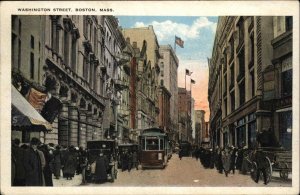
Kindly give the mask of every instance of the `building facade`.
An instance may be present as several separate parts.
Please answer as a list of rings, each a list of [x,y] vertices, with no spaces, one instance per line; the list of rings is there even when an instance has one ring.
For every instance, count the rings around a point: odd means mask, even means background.
[[[205,135],[205,111],[203,110],[195,110],[195,143],[197,146],[201,146],[203,141],[204,141]]]
[[[159,52],[159,45],[154,31],[152,26],[142,28],[122,29],[123,36],[130,39],[134,43],[133,46],[135,48],[142,48],[146,47],[145,53],[143,53],[142,60],[138,61],[138,71],[137,75],[138,79],[137,107],[137,113],[136,130],[139,131],[146,128],[151,127],[158,126],[159,109],[158,94],[159,87],[158,82],[159,71],[158,61],[160,57]]]
[[[192,125],[191,120],[191,93],[184,88],[178,88],[178,102],[179,122],[179,140],[186,141],[191,141],[190,138],[192,134],[192,130],[191,125]]]
[[[12,68],[12,84],[24,83],[36,89],[50,97],[55,97],[61,102],[62,107],[57,116],[52,122],[52,131],[47,133],[38,132],[27,135],[22,135],[24,142],[28,142],[30,137],[34,136],[40,138],[42,142],[58,144],[68,146],[70,145],[86,147],[86,141],[97,139],[120,137],[124,129],[128,128],[129,122],[125,120],[122,112],[128,104],[128,96],[123,92],[128,86],[128,76],[121,65],[120,60],[117,59],[117,55],[122,53],[126,43],[118,26],[118,22],[116,18],[112,16],[72,16],[53,15],[49,16],[13,16],[12,21]],[[17,81],[22,77],[22,82]],[[117,114],[118,109],[121,114]]]
[[[268,17],[254,16],[244,17],[219,17],[213,50],[212,57],[209,61],[209,87],[208,92],[210,107],[210,125],[214,146],[219,145],[219,146],[234,145],[238,147],[246,146],[250,148],[255,147],[257,134],[264,131],[268,131],[276,136],[280,143],[289,149],[291,146],[291,137],[291,93],[292,63],[291,59],[292,53],[292,48],[291,44],[292,40],[292,18],[288,17],[279,18],[275,17]],[[280,117],[287,118],[287,124],[280,122]],[[286,88],[289,92],[285,93]],[[289,79],[283,79],[284,76]]]
[[[171,133],[170,118],[170,101],[171,95],[169,91],[167,90],[165,86],[161,85],[159,88],[158,92],[159,104],[159,111],[160,109],[158,123],[159,127],[169,134]]]
[[[113,16],[105,16],[104,19],[103,24],[105,34],[104,41],[104,61],[106,69],[105,76],[105,88],[107,95],[109,99],[106,101],[104,114],[103,117],[103,128],[105,137],[118,138],[119,142],[122,142],[122,138],[123,132],[128,132],[128,118],[125,117],[126,112],[128,109],[128,91],[124,90],[128,88],[128,74],[124,72],[121,66],[122,61],[117,57],[122,53],[124,48],[126,47],[126,43],[124,37],[123,37],[118,25],[118,20]]]
[[[170,133],[169,137],[174,141],[178,141],[178,71],[179,61],[173,49],[170,45],[160,45],[159,52],[161,57],[159,60],[160,71],[159,80],[160,84],[163,84],[170,93],[171,94],[170,103]]]

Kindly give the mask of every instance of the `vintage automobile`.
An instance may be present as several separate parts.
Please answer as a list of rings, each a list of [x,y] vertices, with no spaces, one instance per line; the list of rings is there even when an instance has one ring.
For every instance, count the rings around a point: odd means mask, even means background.
[[[116,144],[116,140],[96,140],[94,141],[88,141],[87,144],[87,156],[86,165],[83,170],[82,175],[82,181],[83,183],[87,183],[94,182],[95,174],[92,170],[95,165],[95,162],[101,151],[104,154],[108,160],[107,178],[108,181],[113,182],[116,178],[117,180],[117,171],[116,167],[117,163]]]
[[[117,157],[118,165],[119,170],[122,167],[121,154],[125,152],[137,152],[135,153],[139,154],[139,148],[138,144],[132,143],[125,143],[121,144],[118,144],[118,159]],[[139,160],[139,157],[138,158]]]

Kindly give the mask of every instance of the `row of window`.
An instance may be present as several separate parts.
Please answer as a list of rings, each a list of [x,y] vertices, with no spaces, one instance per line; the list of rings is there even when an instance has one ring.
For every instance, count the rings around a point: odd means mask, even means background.
[[[22,24],[21,19],[20,19],[16,16],[12,16],[12,37],[11,42],[12,48],[12,55],[11,55],[13,67],[19,70],[20,70],[21,66],[22,45],[22,33],[21,35],[22,29]],[[35,43],[35,39],[33,35],[30,35],[30,42],[28,43],[29,55],[29,75],[30,79],[35,79],[35,56]],[[41,50],[41,45],[39,41],[38,43],[38,50],[39,54]],[[38,66],[40,66],[40,58],[38,58]],[[25,63],[27,62],[22,62]]]

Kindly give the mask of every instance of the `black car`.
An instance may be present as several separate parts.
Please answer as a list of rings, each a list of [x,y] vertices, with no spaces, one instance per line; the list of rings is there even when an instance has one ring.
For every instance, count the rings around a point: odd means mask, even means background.
[[[117,177],[117,171],[116,166],[117,162],[116,145],[116,141],[114,140],[97,140],[93,141],[88,141],[87,144],[87,160],[85,168],[83,170],[83,183],[89,182],[93,182],[94,175],[93,174],[91,170],[92,170],[93,162],[94,164],[96,159],[100,154],[101,151],[105,157],[108,159],[108,171],[107,169],[108,176],[107,174],[108,181],[113,182]]]

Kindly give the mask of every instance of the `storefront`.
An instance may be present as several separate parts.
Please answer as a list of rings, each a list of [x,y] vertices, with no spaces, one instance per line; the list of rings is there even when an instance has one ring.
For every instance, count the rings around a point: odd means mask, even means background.
[[[285,149],[290,150],[292,149],[292,108],[290,107],[291,108],[287,108],[275,111],[279,114],[279,141],[280,143]]]
[[[20,139],[22,143],[28,143],[32,137],[35,137],[40,138],[41,133],[42,135],[44,134],[40,132],[50,131],[53,129],[52,128],[51,124],[44,119],[38,112],[20,93],[12,84],[11,89],[11,95],[12,103],[11,107],[12,111],[11,115],[12,139],[16,138]]]

